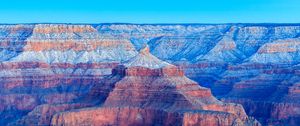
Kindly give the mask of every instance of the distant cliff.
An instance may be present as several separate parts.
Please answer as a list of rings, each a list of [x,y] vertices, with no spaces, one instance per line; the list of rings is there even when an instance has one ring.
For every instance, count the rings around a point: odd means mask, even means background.
[[[136,56],[138,52],[145,44],[149,44],[150,52],[161,60],[176,65],[184,70],[185,75],[203,86],[211,89],[213,95],[226,102],[233,102],[242,104],[247,114],[256,118],[263,124],[282,125],[300,125],[300,113],[300,24],[186,24],[182,25],[170,24],[153,25],[121,24],[94,24],[90,25],[82,24],[19,24],[17,25],[0,25],[0,98],[0,125],[14,124],[28,118],[40,122],[49,124],[49,117],[34,118],[30,116],[39,111],[53,115],[58,112],[93,106],[101,102],[101,98],[97,101],[85,99],[93,87],[101,82],[106,81],[106,77],[110,75],[113,68]],[[118,81],[117,76],[108,81]],[[83,103],[77,103],[83,99],[87,100]]]

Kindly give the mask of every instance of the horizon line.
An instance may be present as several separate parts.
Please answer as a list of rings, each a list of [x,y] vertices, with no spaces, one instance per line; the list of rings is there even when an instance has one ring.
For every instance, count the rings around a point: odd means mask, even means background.
[[[74,22],[70,23],[58,22],[44,22],[36,23],[32,22],[34,23],[0,23],[0,25],[20,25],[20,24],[24,25],[28,25],[45,24],[62,24],[79,25],[107,25],[111,24],[128,25],[231,25],[229,24],[236,25],[270,25],[300,25],[300,21],[299,23],[287,23],[269,22],[265,22],[257,23],[259,22],[251,23],[248,22],[244,23],[132,23],[122,22],[118,22],[104,23],[106,22],[100,23],[78,23]]]

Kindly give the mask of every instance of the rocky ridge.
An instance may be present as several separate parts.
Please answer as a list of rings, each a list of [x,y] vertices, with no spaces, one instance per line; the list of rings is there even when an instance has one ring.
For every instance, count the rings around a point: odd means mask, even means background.
[[[247,114],[256,118],[265,125],[299,125],[299,74],[299,50],[298,46],[300,34],[300,24],[196,24],[172,25],[104,24],[83,25],[69,24],[20,24],[18,25],[0,25],[0,68],[0,96],[0,124],[4,126],[8,123],[17,121],[42,104],[63,103],[69,104],[77,102],[82,97],[86,96],[93,86],[103,81],[102,79],[111,74],[111,70],[118,65],[137,55],[137,50],[141,49],[146,42],[149,46],[152,54],[162,60],[180,67],[184,71],[185,75],[203,86],[211,89],[213,94],[224,101],[234,102],[242,104]],[[115,76],[112,80],[119,80]]]
[[[146,47],[135,57],[130,60],[124,65],[117,67],[114,74],[118,76],[122,76],[122,79],[114,83],[111,90],[108,94],[106,99],[100,107],[96,107],[85,109],[81,109],[74,111],[60,113],[53,116],[51,123],[51,125],[212,125],[220,125],[224,126],[235,125],[261,125],[253,119],[248,117],[241,106],[236,104],[224,103],[214,98],[209,89],[201,87],[195,82],[184,76],[183,72],[175,66],[166,63],[157,59],[158,60],[153,60],[154,56],[149,53],[149,48]],[[98,91],[103,89],[98,87]]]

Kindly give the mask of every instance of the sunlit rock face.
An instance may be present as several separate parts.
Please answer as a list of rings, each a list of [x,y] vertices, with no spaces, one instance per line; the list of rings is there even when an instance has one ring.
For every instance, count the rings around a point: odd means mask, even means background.
[[[206,87],[211,88],[213,94],[225,101],[240,103],[244,106],[247,113],[257,118],[265,125],[300,125],[299,104],[300,100],[298,96],[297,89],[299,81],[299,46],[300,28],[299,24],[234,24],[228,25],[224,25],[175,25],[171,28],[165,28],[172,26],[168,25],[157,26],[150,31],[161,34],[157,37],[154,33],[152,37],[148,34],[149,39],[148,44],[152,54],[163,60],[180,66],[184,71],[186,76],[196,81],[201,85]],[[153,25],[113,25],[98,26],[99,29],[105,27],[107,31],[119,29],[120,34],[127,34],[133,42],[136,48],[141,46],[135,43],[146,43],[138,38],[145,32]]]
[[[103,104],[107,98],[117,82],[121,81],[127,75],[130,82],[133,76],[146,76],[150,78],[163,77],[185,76],[205,87],[211,89],[211,93],[219,99],[226,102],[233,102],[242,104],[247,114],[256,118],[264,125],[299,125],[300,116],[299,69],[299,50],[300,24],[221,24],[217,25],[203,24],[170,25],[103,24],[79,24],[23,24],[21,25],[0,25],[0,125],[39,125],[50,125],[52,117],[56,113]],[[132,58],[140,54],[136,51],[142,49],[145,44],[149,45],[149,50],[153,56],[150,63],[143,64],[146,57]],[[112,69],[122,64],[131,70]],[[138,79],[138,81],[147,81],[149,86],[152,81],[166,83],[155,79],[151,80]],[[168,66],[172,64],[179,67],[181,71],[175,67],[159,68],[163,66]],[[131,66],[130,60],[140,65]],[[150,109],[154,113],[167,113]],[[152,66],[152,68],[139,67],[142,65]],[[137,105],[133,111],[141,111]],[[206,116],[194,115],[194,119]],[[181,79],[177,82],[183,82],[187,79]],[[115,109],[114,112],[126,110]],[[167,116],[162,114],[160,120]],[[164,62],[157,63],[160,59]],[[124,74],[115,74],[120,72]]]
[[[118,81],[109,81],[114,83],[110,84],[111,90],[108,95],[101,87],[96,86],[100,92],[98,93],[107,96],[107,97],[100,107],[94,107],[86,109],[80,109],[75,111],[65,112],[54,115],[51,121],[51,125],[125,125],[207,125],[211,126],[216,125],[224,126],[235,125],[261,125],[255,120],[248,117],[241,106],[237,104],[227,103],[222,102],[213,97],[209,89],[201,87],[195,82],[184,76],[183,71],[172,65],[158,59],[149,52],[149,48],[145,47],[137,56],[128,61],[123,65],[119,66],[114,70],[113,75],[123,77]]]
[[[94,84],[99,82],[104,77],[102,76],[111,74],[111,70],[121,62],[128,60],[137,54],[136,50],[129,40],[110,37],[101,36],[93,26],[89,25],[76,25],[54,24],[38,24],[34,25],[0,25],[0,39],[1,43],[0,64],[0,93],[1,97],[0,110],[0,125],[5,125],[23,118],[29,112],[35,109],[38,105],[47,104],[68,104],[75,103],[77,99],[85,95]],[[32,122],[28,122],[24,124],[36,123]]]
[[[24,52],[10,60],[13,62],[34,61],[50,63],[70,63],[74,64],[79,63],[88,63],[111,62],[118,62],[127,60],[136,54],[135,50],[129,40],[110,37],[105,37],[100,35],[95,28],[90,25],[75,25],[53,24],[40,24],[35,26],[32,32],[32,35],[26,39],[26,44],[23,48]]]

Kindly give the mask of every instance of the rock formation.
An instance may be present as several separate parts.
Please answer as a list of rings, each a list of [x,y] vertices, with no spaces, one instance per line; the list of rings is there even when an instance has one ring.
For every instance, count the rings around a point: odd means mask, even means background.
[[[138,55],[137,50],[141,49],[144,44],[149,44],[150,52],[156,57],[147,65],[157,67],[173,64],[181,68],[185,76],[197,82],[202,86],[211,89],[213,95],[225,102],[233,102],[242,104],[247,115],[254,117],[264,125],[287,125],[296,126],[300,125],[299,72],[299,50],[300,24],[166,24],[162,25],[136,24],[23,24],[6,25],[0,24],[0,125],[6,125],[49,124],[53,115],[59,112],[82,108],[95,106],[103,103],[113,88],[115,83],[121,80],[125,74],[110,75],[113,68]],[[143,74],[149,76],[148,69],[130,71],[131,75]],[[164,73],[177,74],[176,70],[164,69]],[[169,63],[157,65],[158,58]],[[152,74],[161,76],[159,72],[152,72]],[[25,121],[29,119],[35,118],[30,122]],[[49,115],[40,113],[38,112],[49,113]],[[143,61],[141,58],[135,61]],[[113,70],[117,74],[118,69]]]
[[[0,54],[1,68],[0,73],[0,102],[0,125],[6,125],[19,120],[41,105],[48,104],[65,104],[66,108],[74,108],[67,105],[75,103],[77,99],[84,96],[94,84],[99,82],[104,76],[111,74],[111,69],[121,62],[129,59],[137,54],[132,44],[126,39],[111,38],[100,36],[96,29],[89,25],[76,25],[54,24],[39,24],[35,25],[0,25],[0,39],[2,46]],[[77,104],[77,108],[81,106]]]
[[[53,116],[51,123],[51,125],[206,125],[210,126],[217,125],[223,126],[236,125],[261,125],[253,119],[249,118],[244,111],[242,106],[236,104],[224,103],[213,97],[209,89],[201,87],[195,82],[184,76],[183,71],[179,69],[175,66],[162,61],[149,53],[149,48],[145,47],[138,55],[115,69],[114,75],[123,76],[122,79],[114,83],[111,90],[108,95],[103,90],[103,88],[100,88],[100,96],[106,95],[107,97],[101,107],[96,107],[60,113]]]

